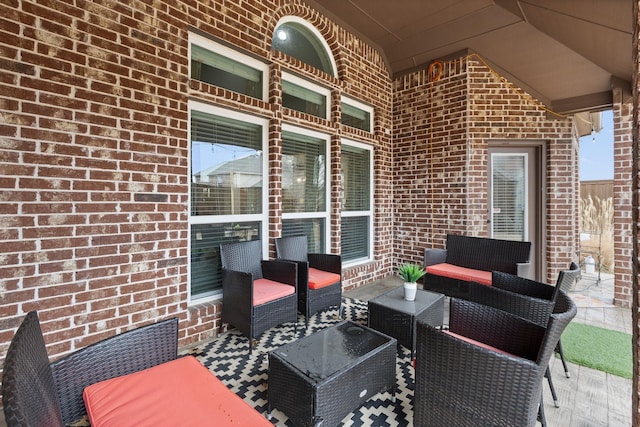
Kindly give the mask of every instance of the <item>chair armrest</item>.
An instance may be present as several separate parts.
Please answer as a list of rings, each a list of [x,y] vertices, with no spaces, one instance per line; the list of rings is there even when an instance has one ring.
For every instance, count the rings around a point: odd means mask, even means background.
[[[298,266],[296,262],[281,260],[262,260],[262,272],[264,278],[286,284],[293,286],[297,289],[297,284]]]
[[[317,269],[341,275],[342,269],[341,255],[332,254],[314,253],[309,253],[308,256],[309,266]]]
[[[497,348],[514,355],[526,358],[530,360],[536,360],[545,334],[545,328],[525,319],[499,309],[468,301],[452,298],[450,302],[450,314],[449,327],[450,331]]]
[[[253,305],[253,275],[249,273],[222,268],[222,275],[223,297],[223,305],[226,303],[248,315]]]
[[[446,262],[447,249],[443,249],[425,248],[424,253],[424,265],[425,269],[428,266]]]
[[[77,351],[51,364],[52,371],[60,403],[63,420],[66,424],[76,421],[86,414],[82,394],[85,387],[101,381],[143,370],[177,358],[178,324],[178,318],[173,318],[125,332],[106,339]]]
[[[517,276],[520,277],[528,279],[532,279],[531,273],[532,273],[531,269],[531,265],[530,261],[525,263],[516,263]]]

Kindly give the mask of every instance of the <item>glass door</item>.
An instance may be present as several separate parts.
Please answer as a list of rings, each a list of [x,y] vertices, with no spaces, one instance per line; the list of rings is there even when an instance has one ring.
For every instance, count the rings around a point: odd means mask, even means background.
[[[544,187],[542,169],[542,145],[533,143],[528,145],[515,146],[511,143],[496,144],[489,148],[489,169],[488,173],[489,183],[488,220],[490,237],[498,239],[531,242],[531,252],[530,257],[531,265],[530,278],[537,279],[541,277],[543,269],[542,260],[543,241],[542,234],[544,217],[542,195]]]

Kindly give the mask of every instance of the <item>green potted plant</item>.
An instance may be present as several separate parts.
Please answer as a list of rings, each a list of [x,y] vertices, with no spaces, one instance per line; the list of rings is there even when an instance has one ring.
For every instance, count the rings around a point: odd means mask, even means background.
[[[406,263],[398,266],[398,273],[404,281],[404,294],[405,300],[411,301],[415,300],[415,297],[417,289],[417,281],[424,276],[426,272],[423,267],[417,264],[410,263]]]

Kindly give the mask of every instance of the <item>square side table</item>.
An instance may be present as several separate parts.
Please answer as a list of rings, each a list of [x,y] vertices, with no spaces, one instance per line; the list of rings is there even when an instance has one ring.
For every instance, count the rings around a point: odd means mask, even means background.
[[[442,326],[444,315],[444,304],[445,298],[443,294],[417,289],[415,301],[405,301],[402,286],[370,300],[368,304],[368,326],[397,339],[398,344],[410,349],[412,360],[416,346],[416,322],[420,320],[434,327]]]

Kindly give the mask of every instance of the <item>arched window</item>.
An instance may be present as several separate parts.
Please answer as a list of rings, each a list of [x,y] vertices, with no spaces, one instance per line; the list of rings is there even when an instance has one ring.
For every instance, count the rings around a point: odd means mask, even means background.
[[[272,40],[272,49],[283,52],[301,61],[325,72],[336,77],[336,68],[334,60],[331,54],[327,43],[318,31],[306,21],[296,17],[285,17],[280,20],[274,32]]]

